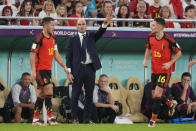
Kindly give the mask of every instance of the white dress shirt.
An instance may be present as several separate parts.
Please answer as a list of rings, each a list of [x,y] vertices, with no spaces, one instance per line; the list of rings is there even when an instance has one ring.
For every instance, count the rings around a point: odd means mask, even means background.
[[[92,59],[91,59],[89,54],[86,48],[86,62],[85,63],[81,62],[83,64],[88,64],[92,63]],[[78,32],[79,37],[80,39],[81,47],[82,49],[82,45],[83,37],[82,35],[86,35],[86,32],[82,34],[83,33]],[[105,25],[103,22],[102,27],[103,28],[107,28],[108,25]],[[69,72],[71,72],[71,68],[68,68]]]
[[[92,63],[92,58],[91,60],[90,55],[86,47],[86,59],[85,63],[81,62],[83,64],[88,64]],[[86,32],[82,34],[83,33],[78,32],[78,33],[80,40],[81,48],[82,46],[83,42],[82,44],[83,39],[83,35],[86,35]]]

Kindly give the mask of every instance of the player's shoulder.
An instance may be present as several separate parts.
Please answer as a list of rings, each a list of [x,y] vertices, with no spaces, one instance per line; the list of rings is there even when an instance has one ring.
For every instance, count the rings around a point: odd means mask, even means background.
[[[155,37],[155,33],[149,33],[148,35],[149,39],[151,37]]]
[[[37,35],[35,39],[35,42],[38,43],[39,43],[44,37],[43,33],[41,33]]]
[[[173,43],[175,43],[175,39],[171,36],[165,33],[164,37],[166,38],[164,39],[171,41]]]
[[[51,35],[51,37],[55,39],[55,35]]]
[[[55,36],[53,35],[51,35],[51,38],[55,40],[56,40]]]

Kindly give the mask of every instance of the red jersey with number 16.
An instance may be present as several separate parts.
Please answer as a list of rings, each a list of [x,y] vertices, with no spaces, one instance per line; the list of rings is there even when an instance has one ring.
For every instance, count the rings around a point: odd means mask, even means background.
[[[53,35],[52,37],[52,35],[48,38],[43,35],[43,33],[41,33],[41,34],[37,36],[32,46],[31,52],[32,52],[36,53],[35,64],[36,70],[51,70],[52,68],[52,62],[54,54],[54,51],[57,50],[56,40],[55,39]]]
[[[146,48],[151,49],[152,54],[151,65],[151,72],[154,73],[166,73],[171,74],[172,72],[172,68],[170,68],[167,70],[163,70],[162,68],[164,63],[171,61],[172,57],[172,52],[176,53],[181,50],[181,49],[174,39],[170,36],[164,33],[164,35],[162,39],[161,40],[157,40],[155,34],[151,33],[150,33],[148,38],[148,42],[146,44]]]

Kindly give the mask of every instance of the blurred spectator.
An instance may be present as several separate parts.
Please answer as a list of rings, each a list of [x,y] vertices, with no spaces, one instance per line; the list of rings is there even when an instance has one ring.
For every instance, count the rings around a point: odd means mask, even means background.
[[[140,19],[148,19],[147,15],[146,14],[146,8],[147,10],[146,5],[144,2],[139,2],[137,5],[137,13],[131,18]],[[149,22],[144,22],[134,21],[133,23],[133,27],[137,27],[141,28],[150,27],[150,26]]]
[[[11,6],[6,6],[3,8],[2,15],[3,16],[13,16],[13,12]],[[16,24],[16,20],[14,19],[0,19],[0,25],[15,25]]]
[[[93,115],[97,115],[94,117],[97,118],[98,122],[101,123],[101,120],[106,117],[107,119],[107,123],[113,123],[116,116],[119,111],[119,107],[115,105],[111,90],[109,86],[108,85],[108,79],[107,75],[103,74],[99,77],[98,86],[95,86],[93,94],[93,102],[96,108],[95,110],[95,114]]]
[[[171,17],[172,19],[176,19],[181,18],[179,19],[183,18],[183,13],[182,0],[161,0],[160,3],[161,6],[169,6],[169,7],[171,11]]]
[[[97,9],[95,0],[90,0],[88,3],[87,8],[86,6],[85,17],[96,18],[97,14]],[[92,21],[87,21],[88,23],[87,22],[88,26],[94,26],[92,25],[96,22]]]
[[[54,5],[56,9],[59,4],[60,6],[61,0],[52,0],[54,4]]]
[[[117,15],[119,11],[119,8],[123,5],[128,5],[128,0],[118,0],[118,6],[115,10],[115,14]],[[129,13],[130,15],[130,12]]]
[[[0,5],[7,5],[11,6],[12,5],[18,7],[20,5],[20,1],[22,0],[0,0]]]
[[[104,0],[96,0],[97,13],[99,13],[97,14],[101,13],[103,4],[104,2]]]
[[[196,7],[194,10],[194,19],[196,19]]]
[[[31,77],[29,73],[25,72],[24,74],[23,72],[20,82],[14,85],[11,90],[14,106],[12,110],[14,114],[16,123],[20,123],[22,117],[26,119],[32,119],[34,107],[34,105],[36,101],[36,94],[35,89],[31,83]]]
[[[66,9],[67,15],[68,17],[72,15],[73,14],[74,6],[75,1],[69,0],[60,0],[59,5],[65,5],[67,10]]]
[[[163,6],[160,10],[159,14],[161,15],[159,16],[165,19],[170,19],[171,15],[171,12],[169,7],[167,6]],[[175,28],[174,23],[172,22],[166,22],[165,27],[166,28]]]
[[[118,0],[111,0],[112,4],[112,10],[115,11],[115,10],[118,5]]]
[[[121,5],[118,12],[117,17],[118,18],[130,18],[130,14],[129,7],[126,5]],[[118,21],[117,23],[117,27],[129,27],[130,26],[130,22],[126,21]]]
[[[97,9],[95,0],[90,0],[88,3],[87,8],[85,12],[85,17],[95,18],[97,15]]]
[[[174,97],[174,99],[178,102],[177,109],[179,118],[180,117],[193,117],[194,113],[196,113],[196,97],[190,84],[192,76],[191,75],[189,72],[184,72],[181,77],[181,82],[179,82],[175,84],[173,84],[171,90],[172,88],[172,94]],[[189,102],[189,97],[191,100],[190,104]]]
[[[67,13],[66,6],[62,4],[60,5],[58,5],[56,11],[58,17],[61,17],[66,18],[67,17]],[[68,26],[69,24],[67,20],[58,20],[57,25],[62,26]]]
[[[34,9],[36,10],[35,15],[36,16],[40,15],[39,14],[40,11],[41,13],[44,3],[46,0],[32,0],[33,6],[34,4]]]
[[[129,5],[130,13],[131,18],[132,17],[137,14],[137,4],[140,2],[144,2],[146,6],[146,10],[145,14],[149,15],[147,14],[148,12],[149,4],[144,0],[132,0]]]
[[[51,17],[56,18],[57,16],[56,12],[55,11],[55,7],[52,0],[46,0],[44,3],[43,8],[42,6],[42,10],[39,14],[39,17],[43,18],[46,17]]]
[[[185,8],[190,5],[192,4],[192,5],[196,6],[196,1],[192,0],[184,0],[182,1],[183,9],[183,14],[185,17]]]
[[[40,9],[41,11],[44,4],[44,2],[47,0],[32,0],[32,2],[34,6],[35,9]]]
[[[80,2],[76,2],[75,9],[75,13],[69,17],[74,18],[82,18],[84,16],[83,12],[84,14],[83,9],[83,4]],[[70,26],[76,26],[77,21],[75,20],[70,20],[68,21],[69,25]]]
[[[154,0],[154,3],[150,6],[148,10],[149,18],[155,19],[153,18],[158,17],[159,17],[159,12],[161,8],[160,3],[159,5],[160,0]]]
[[[194,13],[195,9],[195,6],[194,5],[190,5],[186,7],[185,10],[185,19],[190,20],[194,20],[194,15],[195,11]],[[180,23],[182,29],[183,28],[196,28],[196,23],[194,22],[182,22],[184,23]]]
[[[116,18],[116,16],[112,9],[112,2],[110,0],[106,0],[103,4],[103,7],[102,12],[97,15],[97,18],[106,18],[107,15],[109,15],[113,17],[114,18]],[[112,27],[116,27],[117,26],[116,22],[112,22],[107,26]],[[97,24],[99,26],[101,26],[103,22],[104,21],[98,21]]]
[[[87,7],[89,2],[91,1],[89,0],[80,0],[80,1],[83,5],[83,11],[84,17],[88,17],[88,15],[84,13],[88,13],[85,11],[87,11]]]
[[[32,1],[30,0],[25,0],[21,5],[20,10],[17,15],[18,16],[33,17],[34,15]],[[21,25],[25,26],[32,25],[38,25],[38,22],[35,20],[24,19],[20,19],[19,21],[18,19],[18,24]]]

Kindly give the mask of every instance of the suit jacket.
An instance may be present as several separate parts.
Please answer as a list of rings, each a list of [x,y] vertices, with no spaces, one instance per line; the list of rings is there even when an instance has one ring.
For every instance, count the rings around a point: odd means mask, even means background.
[[[79,36],[78,34],[74,36],[69,38],[67,44],[67,51],[66,60],[66,64],[68,68],[71,68],[71,72],[75,77],[79,72],[79,71],[81,63],[81,56],[82,58],[81,51],[81,45]],[[96,33],[94,32],[86,33],[87,40],[86,47],[87,45],[87,50],[89,53],[91,60],[92,58],[92,63],[95,71],[101,68],[101,63],[99,59],[98,54],[96,47],[96,41],[103,35],[106,30],[106,28],[104,28],[100,27],[98,31]]]

